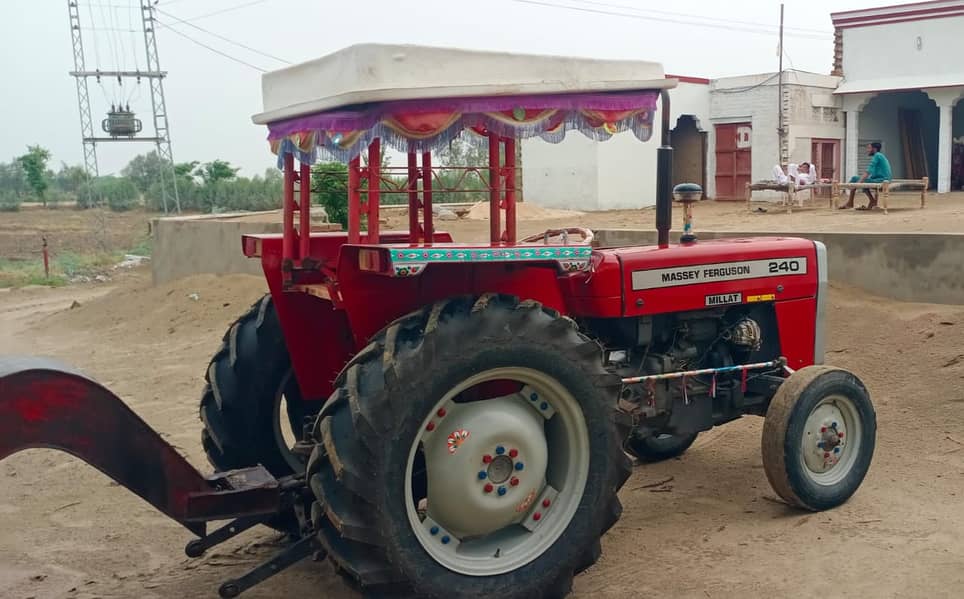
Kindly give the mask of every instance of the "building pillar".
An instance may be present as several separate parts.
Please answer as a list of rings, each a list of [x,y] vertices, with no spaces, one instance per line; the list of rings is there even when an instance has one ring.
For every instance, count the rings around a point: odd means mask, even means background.
[[[953,104],[947,103],[939,104],[940,117],[938,139],[938,158],[937,193],[946,193],[950,191],[951,183],[952,153],[952,134]]]
[[[953,108],[964,95],[964,86],[955,87],[928,89],[923,90],[936,104],[939,110],[938,155],[937,193],[948,193],[951,189],[951,180],[953,137]]]
[[[877,95],[873,92],[844,95],[842,103],[842,107],[845,113],[846,125],[846,139],[844,145],[845,168],[839,181],[848,181],[850,176],[862,174],[858,171],[858,160],[861,151],[859,145],[859,130],[860,114],[866,105]]]
[[[848,181],[850,176],[859,175],[858,169],[859,143],[859,121],[860,109],[845,111],[846,127],[845,154],[846,166],[845,171],[840,178],[841,181]]]

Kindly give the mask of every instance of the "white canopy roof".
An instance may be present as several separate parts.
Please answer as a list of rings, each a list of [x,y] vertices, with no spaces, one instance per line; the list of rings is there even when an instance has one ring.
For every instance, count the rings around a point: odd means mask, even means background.
[[[647,61],[614,60],[519,54],[407,45],[363,44],[349,47],[318,59],[262,75],[263,112],[252,117],[255,123],[264,124],[288,118],[330,110],[355,104],[414,99],[472,97],[675,88],[676,80],[666,78],[661,64]]]

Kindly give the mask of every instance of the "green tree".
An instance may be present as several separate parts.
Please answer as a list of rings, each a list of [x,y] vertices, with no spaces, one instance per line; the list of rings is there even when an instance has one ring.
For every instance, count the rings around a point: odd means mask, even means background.
[[[124,177],[105,176],[94,179],[90,182],[90,196],[95,205],[105,204],[113,211],[118,212],[132,209],[140,204],[140,193],[133,181]],[[87,204],[88,190],[83,187],[78,195],[78,206],[85,208],[92,207]]]
[[[42,201],[46,208],[46,202],[45,193],[49,185],[47,174],[47,163],[50,157],[50,152],[39,146],[28,146],[28,152],[18,159],[25,173],[28,184],[38,199]]]
[[[347,167],[343,164],[337,163],[317,163],[312,168],[312,192],[319,203],[325,208],[329,221],[333,223],[340,223],[343,227],[347,227],[348,221],[348,174]]]
[[[165,166],[165,162],[155,150],[135,157],[124,168],[121,173],[132,181],[141,192],[147,192],[151,185],[158,181]]]
[[[0,163],[0,193],[5,193],[20,198],[27,193],[28,187],[25,173],[23,169],[22,165],[18,159],[14,159],[7,163]]]
[[[175,175],[179,177],[187,177],[191,176],[193,172],[197,167],[200,163],[197,161],[190,161],[192,162],[176,163],[174,167]]]
[[[61,167],[59,171],[52,176],[53,184],[56,189],[66,194],[75,195],[83,186],[87,180],[87,174],[84,167],[77,165],[69,166],[65,163],[61,163]]]
[[[220,160],[215,160],[211,162],[205,163],[195,170],[194,174],[200,178],[205,185],[211,185],[221,181],[226,181],[234,179],[240,169],[231,166],[229,162]]]

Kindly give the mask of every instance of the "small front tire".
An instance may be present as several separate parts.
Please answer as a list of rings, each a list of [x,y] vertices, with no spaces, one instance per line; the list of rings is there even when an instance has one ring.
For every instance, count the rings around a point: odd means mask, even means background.
[[[862,382],[853,373],[827,366],[812,366],[796,372],[783,383],[771,401],[766,415],[762,438],[763,465],[771,486],[786,501],[792,505],[815,511],[830,509],[846,502],[862,483],[873,457],[876,435],[876,415],[868,393]]]

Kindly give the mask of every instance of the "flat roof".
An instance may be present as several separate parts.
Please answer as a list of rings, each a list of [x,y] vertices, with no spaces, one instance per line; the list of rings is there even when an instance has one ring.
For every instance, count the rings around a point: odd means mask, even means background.
[[[263,112],[253,116],[254,123],[265,124],[289,118],[333,110],[352,105],[401,100],[619,91],[673,88],[677,82],[666,77],[661,63],[635,60],[615,60],[496,52],[411,45],[361,44],[348,47],[323,57],[262,75]]]
[[[933,0],[928,1],[830,13],[835,28],[840,29],[905,22],[964,15],[964,0]]]

